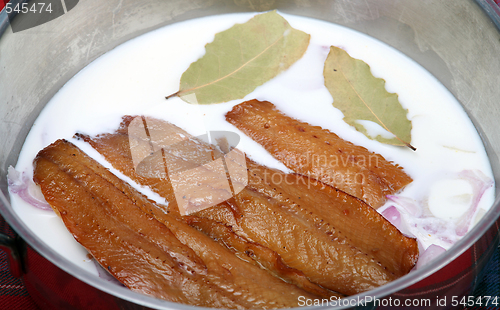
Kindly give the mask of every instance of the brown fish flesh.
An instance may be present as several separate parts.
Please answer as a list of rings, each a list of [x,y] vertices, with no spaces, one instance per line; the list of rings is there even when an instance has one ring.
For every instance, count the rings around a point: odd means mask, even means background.
[[[257,251],[260,260],[268,261],[267,266],[277,266],[276,259],[265,253],[275,252],[286,267],[300,271],[311,281],[327,289],[349,295],[365,291],[387,283],[409,272],[418,258],[418,249],[416,241],[403,235],[377,212],[360,200],[325,184],[304,176],[287,174],[266,168],[247,160],[248,184],[228,200],[190,215],[189,223],[209,236],[219,235],[219,239],[226,234],[225,230],[209,224],[213,222],[223,225],[246,242],[264,247],[266,251]],[[140,184],[146,185],[164,197],[174,197],[173,189],[167,177],[161,182],[146,178],[134,170],[127,129],[128,123],[127,118],[122,127],[115,134],[104,134],[94,138],[81,135],[116,168]],[[186,139],[182,144],[188,153],[196,148],[203,153],[212,152],[212,158],[220,157],[219,150],[181,132]],[[148,165],[156,170],[165,170],[164,160],[174,160],[168,146],[163,149],[165,156],[149,161]],[[227,237],[228,243],[234,242],[233,249],[242,248],[237,239]],[[211,184],[203,184],[207,180],[190,180],[204,188],[209,188]],[[161,143],[145,139],[141,143],[146,144],[157,143],[156,147],[161,148]],[[178,212],[174,201],[169,206],[169,212]],[[168,135],[170,124],[166,123],[164,133]],[[185,152],[178,148],[175,154],[180,155]],[[274,267],[273,273],[279,273],[279,268]],[[179,128],[170,130],[179,134]],[[236,178],[236,183],[243,178]],[[289,278],[290,282],[298,282]]]
[[[311,177],[339,189],[364,201],[374,208],[382,206],[386,200],[386,195],[394,194],[412,181],[402,168],[388,161],[380,155],[369,151],[363,147],[355,145],[342,139],[335,134],[320,127],[296,120],[283,114],[271,103],[266,101],[251,100],[235,106],[231,111],[226,114],[226,120],[235,126],[261,145],[270,153],[294,172]]]
[[[164,208],[158,212],[148,212],[154,217],[164,222],[164,212],[181,219],[172,184],[167,176],[165,166],[180,170],[180,166],[191,168],[196,167],[195,162],[199,164],[205,162],[207,157],[211,158],[220,156],[221,152],[192,137],[186,132],[172,124],[154,119],[144,118],[147,123],[153,125],[148,127],[149,131],[155,130],[169,136],[182,136],[189,139],[180,143],[173,138],[165,138],[157,137],[156,141],[144,136],[140,137],[136,133],[136,127],[132,132],[128,129],[135,118],[126,116],[121,127],[113,134],[103,134],[93,138],[82,134],[76,136],[90,144],[99,152],[117,169],[139,184],[147,186],[164,198],[169,202],[168,208]],[[196,222],[197,214],[182,219],[189,224],[216,240],[231,251],[238,250],[235,254],[240,258],[244,256],[253,263],[265,269],[270,273],[311,293],[327,299],[332,296],[341,297],[342,295],[314,284],[300,271],[285,265],[275,252],[261,245],[249,241],[243,237],[235,234],[232,227],[229,234],[220,227],[233,222],[233,213],[225,201],[217,206],[213,206],[219,210],[211,214],[218,221],[211,221],[206,218]],[[203,180],[191,178],[188,183],[198,183],[196,190],[204,195],[212,195],[213,184],[208,177],[208,184],[202,184],[207,178],[207,174],[203,174]],[[145,159],[134,168],[133,153],[139,150],[144,150]],[[163,148],[163,157],[160,152],[146,151],[151,148],[151,143],[156,148]],[[169,147],[173,143],[177,143],[175,148]],[[150,171],[145,171],[145,166],[149,166]],[[184,159],[190,158],[193,162]],[[247,174],[246,168],[243,173]],[[233,181],[233,185],[238,183]],[[204,211],[200,211],[202,215]]]
[[[176,302],[200,306],[237,309],[272,308],[297,307],[300,296],[313,299],[319,297],[272,276],[267,272],[238,258],[229,250],[179,219],[176,215],[171,215],[163,208],[152,202],[85,154],[74,145],[64,140],[59,140],[38,153],[34,163],[34,181],[39,184],[47,201],[60,216],[71,233],[96,259],[106,269],[121,282],[134,291]]]

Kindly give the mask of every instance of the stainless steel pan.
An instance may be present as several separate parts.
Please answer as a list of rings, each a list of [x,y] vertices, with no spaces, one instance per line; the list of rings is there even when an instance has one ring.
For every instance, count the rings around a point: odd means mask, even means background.
[[[33,234],[18,217],[9,204],[6,176],[8,165],[15,165],[25,138],[33,122],[43,107],[65,82],[94,59],[123,42],[158,27],[184,20],[215,14],[276,9],[293,14],[312,17],[343,25],[367,34],[391,45],[414,59],[439,79],[463,105],[480,133],[492,164],[497,186],[500,182],[500,129],[500,42],[500,18],[493,0],[428,0],[424,1],[404,0],[208,0],[81,0],[63,15],[47,23],[21,31],[12,32],[5,9],[0,15],[0,211],[21,239],[1,238],[2,246],[12,254],[12,269],[15,275],[22,277],[30,293],[41,307],[47,309],[143,309],[147,308],[176,309],[191,309],[191,307],[159,300],[138,294],[90,275],[59,256]],[[498,244],[500,202],[497,198],[495,204],[478,225],[449,251],[429,265],[389,284],[364,294],[346,299],[351,306],[370,298],[388,298],[409,299],[428,298],[434,302],[437,296],[449,298],[470,294],[478,278],[479,273]],[[371,309],[370,305],[358,304],[358,308]]]

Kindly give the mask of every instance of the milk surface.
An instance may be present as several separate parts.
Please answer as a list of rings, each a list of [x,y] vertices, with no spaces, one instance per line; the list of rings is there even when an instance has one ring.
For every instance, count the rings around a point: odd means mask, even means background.
[[[145,34],[121,45],[97,59],[72,78],[51,100],[35,122],[20,155],[16,169],[32,176],[32,162],[38,151],[60,138],[68,139],[97,160],[109,167],[102,157],[89,146],[72,138],[77,131],[91,135],[112,131],[120,125],[122,115],[145,115],[163,119],[173,123],[194,135],[201,135],[210,130],[224,130],[237,132],[241,138],[238,148],[259,163],[286,171],[286,167],[268,154],[262,147],[225,121],[224,114],[237,104],[250,99],[268,100],[287,115],[330,130],[345,139],[369,149],[402,166],[414,181],[378,211],[394,206],[401,212],[404,232],[417,237],[423,249],[434,243],[448,249],[459,237],[455,228],[466,218],[472,218],[471,222],[466,224],[467,230],[494,202],[493,186],[485,186],[483,195],[475,195],[478,191],[478,182],[490,183],[493,178],[487,156],[478,134],[458,102],[433,76],[400,52],[370,37],[337,25],[311,19],[282,14],[293,27],[311,34],[311,42],[305,55],[290,68],[272,80],[259,87],[245,98],[225,103],[202,106],[189,104],[176,97],[166,101],[165,97],[178,90],[181,75],[190,65],[204,54],[204,45],[213,40],[215,34],[250,19],[254,14],[233,14],[198,19],[175,24]],[[323,84],[323,65],[331,45],[343,48],[352,56],[369,64],[375,76],[385,79],[387,91],[398,93],[402,106],[408,110],[408,117],[413,123],[411,143],[418,151],[383,144],[369,139],[344,122],[342,112],[332,106],[333,99]],[[16,195],[10,195],[14,210],[32,231],[57,252],[78,266],[92,273],[98,274],[86,252],[67,231],[62,222],[53,212],[40,210],[24,202]],[[146,189],[138,188],[161,203],[165,203]],[[371,125],[374,136],[380,129]],[[477,204],[477,210],[469,214]]]

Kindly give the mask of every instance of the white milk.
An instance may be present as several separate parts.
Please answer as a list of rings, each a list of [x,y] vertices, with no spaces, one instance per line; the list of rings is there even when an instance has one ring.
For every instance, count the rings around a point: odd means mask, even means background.
[[[251,18],[254,14],[232,14],[183,22],[156,30],[129,41],[100,57],[72,78],[53,98],[39,116],[25,142],[16,169],[32,175],[32,161],[38,151],[60,138],[68,139],[102,162],[102,158],[86,144],[72,139],[76,131],[92,135],[117,129],[123,115],[146,115],[167,120],[195,135],[203,134],[208,130],[228,130],[238,132],[242,138],[238,147],[256,161],[266,165],[288,171],[283,165],[274,159],[260,146],[224,120],[224,114],[241,101],[252,99],[269,100],[289,116],[329,129],[343,138],[365,147],[402,166],[414,180],[399,196],[398,203],[389,202],[379,210],[395,205],[402,214],[405,233],[416,235],[424,249],[433,243],[448,248],[458,239],[454,223],[470,210],[470,205],[481,197],[477,213],[482,214],[494,201],[494,189],[489,185],[482,197],[474,196],[474,185],[460,171],[471,170],[484,175],[485,180],[491,181],[492,173],[484,148],[474,127],[455,98],[430,74],[403,54],[380,42],[355,31],[325,22],[283,14],[293,27],[311,34],[311,43],[304,57],[287,70],[243,99],[221,104],[202,106],[187,104],[179,98],[165,100],[165,96],[178,91],[180,77],[190,64],[203,55],[205,44],[213,40],[214,34]],[[387,91],[398,93],[401,104],[409,110],[408,117],[413,122],[412,143],[418,151],[386,145],[370,140],[344,122],[342,113],[331,105],[333,100],[323,83],[323,64],[331,45],[342,47],[354,58],[362,59],[370,65],[374,75],[385,79]],[[11,195],[12,207],[31,230],[57,252],[79,266],[97,275],[94,265],[86,256],[86,252],[67,231],[61,221],[53,212],[39,210],[23,201],[16,195]]]

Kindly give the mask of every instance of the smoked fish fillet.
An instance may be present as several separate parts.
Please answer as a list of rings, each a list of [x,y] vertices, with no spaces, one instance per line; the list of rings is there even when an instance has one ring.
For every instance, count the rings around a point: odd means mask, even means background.
[[[261,145],[273,156],[294,172],[311,177],[339,189],[364,201],[376,209],[386,202],[386,196],[396,193],[412,181],[411,177],[406,174],[402,168],[388,161],[380,155],[369,151],[363,147],[355,145],[342,139],[332,132],[289,117],[280,112],[272,103],[265,101],[251,100],[237,105],[226,114],[226,120],[232,124]]]
[[[168,207],[155,205],[156,209],[144,209],[148,213],[171,229],[174,233],[178,231],[179,222],[181,218],[171,183],[165,175],[159,178],[150,174],[141,173],[141,169],[135,169],[131,152],[131,144],[140,149],[149,149],[150,141],[140,141],[129,136],[128,127],[134,117],[126,116],[120,128],[114,134],[103,134],[93,138],[82,134],[76,134],[77,137],[87,142],[106,158],[114,167],[139,184],[149,187],[169,202]],[[182,219],[203,233],[217,240],[222,245],[226,247],[231,251],[237,250],[237,256],[265,269],[271,274],[308,292],[323,298],[335,297],[340,299],[343,295],[319,286],[309,281],[307,277],[300,271],[290,267],[283,263],[280,257],[273,251],[263,246],[251,242],[243,237],[236,235],[232,229],[227,230],[225,225],[205,219],[198,221],[196,216],[189,216]],[[176,150],[172,150],[172,153],[180,153],[183,157],[176,161],[171,154],[165,152],[165,156],[173,163],[179,164],[174,168],[178,170],[180,166],[191,168],[195,166],[183,159],[188,158],[198,163],[205,160],[207,156],[211,158],[218,155],[206,155],[219,152],[198,141],[194,142],[185,141],[176,145]],[[148,131],[160,130],[170,136],[180,134],[185,137],[190,137],[189,134],[176,126],[169,123],[158,124],[157,120],[152,121],[148,119],[148,124],[153,124]],[[153,154],[151,158],[156,161],[156,166],[161,167],[155,171],[164,170],[162,158]],[[169,138],[155,140],[168,150]],[[197,254],[210,256],[213,251],[201,250]],[[182,241],[194,249],[199,247],[195,244],[190,243],[189,239]],[[230,209],[226,208],[216,214],[222,215],[224,211],[232,216]],[[186,237],[189,233],[183,233],[179,238]],[[171,218],[179,219],[172,223]],[[227,206],[226,202],[222,204],[223,206]]]
[[[229,245],[239,256],[247,250],[258,256],[257,260],[261,265],[272,266],[273,273],[279,273],[278,265],[282,263],[288,268],[300,271],[311,281],[327,289],[347,295],[357,294],[387,283],[409,272],[418,259],[418,248],[416,240],[405,236],[377,212],[361,200],[306,176],[285,173],[264,167],[247,159],[248,185],[226,201],[183,218],[187,223],[213,238]],[[113,166],[138,183],[147,186],[163,197],[174,197],[173,190],[167,178],[161,182],[145,178],[133,166],[126,119],[116,133],[99,135],[95,137],[79,135],[107,159]],[[183,145],[190,151],[197,147],[203,153],[211,152],[217,157],[217,149],[194,139],[185,131],[181,135],[188,138]],[[169,212],[179,214],[173,201],[168,208]],[[165,158],[173,155],[167,146],[164,150],[168,154]],[[158,158],[154,165],[162,167],[162,161]],[[141,141],[145,145],[156,141]],[[291,283],[301,282],[288,278]],[[177,150],[177,155],[183,154],[182,150]],[[250,244],[257,246],[251,250]]]
[[[299,174],[287,174],[278,170],[259,165],[248,159],[247,164],[251,178],[248,187],[280,202],[283,208],[292,211],[309,224],[326,235],[339,238],[345,238],[347,242],[378,262],[398,278],[405,275],[414,267],[419,255],[417,240],[405,236],[379,213],[362,201],[339,190],[318,181]],[[275,180],[282,180],[280,183]]]
[[[319,297],[272,276],[267,272],[238,258],[231,252],[196,229],[179,220],[175,215],[170,215],[158,206],[66,140],[58,140],[38,153],[34,161],[34,181],[39,185],[47,201],[61,218],[76,240],[86,248],[102,266],[121,282],[134,291],[175,302],[199,306],[234,309],[268,309],[296,307],[300,297],[314,299]],[[156,218],[150,214],[162,215]]]

